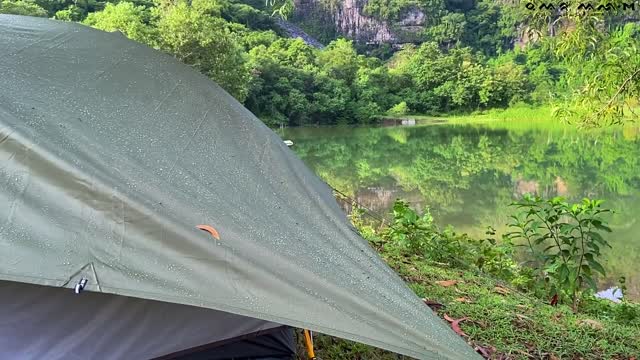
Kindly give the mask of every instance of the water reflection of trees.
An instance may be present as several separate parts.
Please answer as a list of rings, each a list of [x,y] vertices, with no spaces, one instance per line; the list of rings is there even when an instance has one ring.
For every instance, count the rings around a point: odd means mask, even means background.
[[[396,198],[402,197],[420,209],[429,206],[441,223],[453,224],[465,230],[476,229],[479,234],[483,226],[504,224],[510,210],[505,205],[528,191],[548,197],[562,195],[576,201],[584,196],[602,198],[608,200],[608,206],[620,212],[612,218],[611,224],[618,227],[620,236],[631,239],[631,232],[640,230],[634,219],[640,207],[640,139],[638,130],[583,132],[572,130],[518,130],[490,129],[471,126],[427,126],[429,127],[293,129],[286,135],[296,143],[294,148],[301,158],[330,185],[356,198],[360,203],[382,214],[386,213]],[[616,251],[619,255],[614,268],[629,269],[632,263],[640,260],[640,255],[633,259],[623,253],[639,249],[638,241],[626,241]]]
[[[638,188],[639,167],[637,159],[640,151],[636,140],[625,140],[617,132],[587,134],[570,131],[514,131],[482,129],[470,126],[433,126],[429,127],[361,129],[297,129],[296,151],[319,174],[333,186],[347,193],[361,197],[382,212],[393,200],[388,194],[411,196],[416,203],[416,194],[420,194],[424,203],[444,216],[463,213],[469,221],[480,218],[525,192],[534,192],[546,196],[560,194],[575,198],[583,196],[605,196],[609,194],[629,194]],[[378,202],[372,200],[376,194],[381,196]]]
[[[521,195],[528,191],[547,196],[559,194],[571,197],[590,196],[602,197],[608,194],[629,195],[640,189],[640,148],[637,137],[625,136],[620,132],[578,133],[574,131],[514,131],[482,129],[471,126],[431,126],[406,128],[316,129],[295,129],[289,136],[296,137],[296,151],[314,170],[333,186],[352,195],[371,196],[372,188],[383,188],[396,193],[399,189],[408,194],[419,192],[423,196],[425,204],[444,214],[460,212],[477,202],[475,198],[483,198],[477,205],[487,208],[486,199]],[[389,201],[382,201],[379,205],[386,206]]]

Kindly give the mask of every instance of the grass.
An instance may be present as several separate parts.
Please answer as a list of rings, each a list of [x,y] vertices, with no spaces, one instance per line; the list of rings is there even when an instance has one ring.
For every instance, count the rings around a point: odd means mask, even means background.
[[[449,124],[460,125],[478,124],[491,128],[500,128],[512,130],[529,130],[534,129],[557,130],[564,130],[577,131],[577,126],[574,124],[567,124],[558,119],[553,117],[553,109],[550,105],[538,106],[533,106],[525,104],[520,104],[504,109],[494,109],[478,111],[468,114],[446,114],[438,116],[415,114],[400,116],[383,116],[382,119],[415,119],[418,123],[427,125],[432,123],[445,121]],[[625,127],[637,125],[631,120],[627,122]]]
[[[503,109],[496,109],[477,111],[470,114],[463,114],[459,115],[453,114],[446,114],[438,116],[417,114],[412,114],[403,116],[381,117],[384,119],[414,119],[421,122],[428,122],[436,120],[445,120],[449,123],[458,124],[482,124],[499,122],[520,123],[529,126],[531,122],[540,123],[546,123],[552,120],[552,110],[550,106],[537,106],[519,105]],[[554,123],[559,123],[556,119]]]
[[[455,319],[467,317],[461,324],[468,343],[492,353],[490,359],[529,359],[640,360],[640,304],[615,304],[609,301],[592,298],[583,302],[576,314],[566,305],[553,306],[533,295],[515,290],[498,280],[474,271],[458,269],[449,265],[430,262],[423,257],[405,254],[388,242],[379,248],[380,254],[418,296],[443,305],[435,313],[442,318],[445,314]],[[551,117],[551,107],[518,106],[502,110],[492,110],[461,116],[454,115],[443,117],[419,115],[410,115],[399,118],[415,119],[426,125],[444,120],[453,125],[477,124],[488,127],[522,131],[534,129],[547,130],[561,129],[569,132],[578,131],[575,126],[563,124]],[[388,360],[409,358],[364,345],[323,335],[315,334],[315,347],[317,358],[324,360]],[[625,137],[640,138],[640,129],[635,125],[625,126]],[[300,342],[299,359],[305,359],[304,345]],[[443,286],[436,282],[455,280],[455,285]],[[604,131],[602,128],[590,131]],[[425,304],[425,311],[431,311]]]
[[[495,109],[477,112],[469,115],[457,116],[450,116],[444,117],[451,123],[460,123],[464,124],[475,123],[489,124],[502,123],[507,123],[512,126],[522,126],[530,129],[532,125],[542,125],[546,126],[553,124],[564,126],[560,121],[552,117],[552,110],[550,106],[534,107],[523,105],[511,107],[506,109]]]
[[[605,300],[591,300],[580,313],[575,314],[565,305],[551,306],[534,297],[509,288],[495,279],[470,271],[460,270],[441,264],[433,264],[418,256],[409,256],[391,248],[381,250],[381,255],[389,265],[397,271],[418,296],[445,306],[436,312],[441,318],[445,314],[454,319],[469,317],[460,323],[469,344],[482,347],[492,354],[492,359],[588,359],[627,360],[640,358],[640,308],[634,304],[627,305],[636,313],[635,317],[625,317],[619,313],[620,306]],[[365,360],[410,359],[371,347],[318,334],[315,340],[316,355],[320,360],[359,359]],[[455,279],[455,285],[443,286],[436,282]],[[301,360],[306,352],[301,349]],[[425,304],[425,312],[431,310]]]

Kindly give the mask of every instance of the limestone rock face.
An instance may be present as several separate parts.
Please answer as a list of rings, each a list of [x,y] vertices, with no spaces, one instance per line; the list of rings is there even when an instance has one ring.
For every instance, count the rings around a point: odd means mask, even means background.
[[[364,14],[364,8],[367,4],[367,0],[322,0],[296,0],[296,17],[303,19],[309,16],[316,16],[320,12],[327,14],[327,21],[332,23],[338,33],[359,43],[370,44],[378,44],[387,43],[396,44],[414,42],[417,34],[424,29],[426,22],[425,14],[418,8],[407,9],[397,21],[385,21]]]

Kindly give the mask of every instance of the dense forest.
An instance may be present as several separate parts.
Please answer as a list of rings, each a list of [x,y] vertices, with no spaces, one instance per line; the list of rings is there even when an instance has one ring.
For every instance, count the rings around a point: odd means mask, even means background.
[[[634,21],[635,11],[615,6],[578,11],[574,6],[561,11],[538,8],[540,2],[512,2],[445,0],[370,0],[364,9],[369,15],[391,20],[408,7],[421,7],[427,14],[429,26],[417,34],[416,43],[365,47],[343,38],[332,39],[322,50],[306,44],[303,40],[288,38],[277,24],[276,17],[290,14],[292,2],[236,0],[141,0],[100,2],[93,0],[0,0],[0,13],[24,14],[78,22],[107,31],[119,31],[128,37],[172,54],[211,77],[269,125],[342,124],[369,123],[384,115],[465,113],[522,104],[553,105],[555,117],[578,120],[587,124],[607,124],[634,117],[640,86],[640,25]]]

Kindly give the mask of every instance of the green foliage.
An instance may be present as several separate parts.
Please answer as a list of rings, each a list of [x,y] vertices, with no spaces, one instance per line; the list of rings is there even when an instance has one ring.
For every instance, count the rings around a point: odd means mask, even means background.
[[[587,14],[578,7],[579,1],[566,1],[570,5],[566,11],[555,14],[539,9],[531,13],[528,18],[531,27],[542,41],[554,54],[557,60],[567,64],[569,72],[566,80],[568,96],[559,106],[556,116],[566,120],[578,116],[580,125],[593,126],[601,126],[619,123],[639,118],[635,112],[636,101],[640,93],[640,57],[638,51],[640,43],[638,25],[628,21],[622,5],[625,1],[609,1],[606,6],[613,5],[613,11],[597,7]],[[539,1],[534,1],[534,5],[539,5]]]
[[[534,265],[543,283],[551,296],[556,294],[569,299],[573,304],[574,310],[584,287],[596,291],[595,272],[605,276],[605,270],[600,262],[601,248],[611,247],[600,232],[612,232],[602,215],[611,210],[601,208],[602,201],[585,199],[580,203],[571,205],[559,197],[544,201],[541,197],[526,196],[522,201],[512,205],[520,210],[518,214],[513,216],[511,226],[515,230],[508,235],[515,240],[524,240],[534,260]]]
[[[69,21],[81,21],[84,16],[82,9],[74,5],[72,5],[67,8],[63,10],[60,10],[55,13],[54,18],[58,20]]]
[[[520,268],[515,260],[515,246],[509,237],[503,236],[500,242],[495,239],[496,230],[489,226],[486,232],[487,238],[478,240],[470,240],[472,246],[470,250],[474,252],[474,264],[478,269],[487,274],[493,275],[494,277],[508,281],[517,286],[523,288],[529,287],[532,279],[528,270]]]
[[[247,87],[249,78],[247,71],[245,57],[236,37],[229,28],[229,24],[221,18],[217,17],[221,11],[221,5],[214,0],[194,0],[190,6],[183,2],[159,12],[159,18],[156,22],[159,48],[173,54],[179,59],[187,64],[197,67],[200,71],[213,79],[235,97],[241,101],[244,100],[248,91]]]
[[[490,107],[505,107],[514,102],[526,100],[526,96],[530,87],[525,68],[512,61],[499,64],[485,64],[466,47],[443,52],[435,41],[422,44],[418,49],[409,47],[402,50],[391,61],[393,68],[393,74],[407,85],[401,89],[401,96],[414,111],[429,113],[464,109],[469,110]]]
[[[0,13],[4,14],[23,15],[28,16],[43,17],[47,17],[47,11],[37,4],[32,1],[22,0],[0,0]]]
[[[408,114],[410,111],[405,101],[403,101],[399,103],[390,108],[387,112],[388,115],[392,115],[401,116]]]
[[[468,268],[472,267],[503,280],[508,281],[519,287],[526,288],[530,287],[533,279],[528,269],[520,268],[515,259],[515,247],[510,238],[504,237],[500,242],[495,239],[495,230],[489,227],[486,233],[489,237],[477,240],[472,238],[465,234],[458,234],[450,227],[440,230],[434,221],[428,209],[420,216],[405,202],[397,199],[393,207],[393,221],[381,234],[381,238],[389,242],[389,244],[411,254],[416,254],[432,261],[450,264],[455,267]],[[369,233],[368,237],[373,238]]]
[[[347,85],[352,85],[354,81],[360,64],[360,58],[353,47],[353,43],[345,39],[339,39],[329,44],[323,51],[318,53],[318,65],[321,71],[333,78],[345,81]]]
[[[394,20],[398,19],[403,12],[409,8],[418,6],[419,1],[413,0],[392,0],[388,1],[378,0],[369,0],[364,8],[365,14],[376,17],[381,19]]]
[[[55,17],[56,19],[68,21],[81,21],[91,12],[99,11],[103,9],[107,3],[116,3],[119,1],[113,0],[29,0],[44,9],[49,17]],[[148,7],[152,5],[152,0],[130,0],[130,2],[137,6],[143,6]]]
[[[272,12],[272,16],[277,15],[281,17],[282,19],[286,19],[293,14],[294,8],[295,6],[293,0],[282,0],[278,1],[274,0],[266,0],[266,5],[270,8]]]
[[[90,13],[82,23],[106,31],[119,31],[128,37],[137,41],[143,42],[172,54],[185,63],[196,67],[204,74],[212,78],[226,90],[241,101],[245,99],[248,91],[249,76],[243,49],[238,43],[238,35],[232,32],[233,26],[220,17],[227,4],[212,0],[194,0],[189,3],[182,0],[158,0],[158,7],[148,7],[124,1],[116,4],[107,3],[103,11]],[[72,14],[61,13],[61,17],[72,17]]]
[[[395,23],[417,9],[424,14],[424,31],[412,33],[419,46],[406,46],[396,52],[389,43],[374,47],[338,38],[331,16],[341,5],[337,1],[325,0],[306,17],[294,19],[306,30],[321,37],[327,48],[317,49],[301,42],[280,37],[283,32],[272,18],[292,16],[293,2],[289,0],[130,0],[0,0],[0,12],[54,17],[59,20],[76,21],[107,31],[119,31],[131,38],[167,52],[211,77],[270,125],[369,123],[393,107],[404,102],[413,113],[436,114],[502,108],[521,103],[555,105],[555,115],[566,120],[581,118],[583,124],[615,123],[635,116],[640,79],[639,31],[637,24],[625,24],[624,14],[609,15],[596,11],[593,17],[581,17],[570,12],[560,15],[525,10],[521,4],[497,3],[487,0],[417,0],[368,1],[364,9],[366,14]],[[523,30],[542,27],[560,28],[556,37],[543,37]],[[301,65],[289,56],[313,57]],[[529,41],[528,45],[517,46],[517,40]],[[372,57],[361,55],[359,51],[367,51]],[[564,26],[575,31],[562,31]]]
[[[394,220],[384,237],[413,252],[420,252],[433,248],[433,242],[437,236],[437,232],[431,215],[427,210],[421,217],[403,201],[397,200],[393,207],[393,214]]]
[[[366,123],[382,112],[381,104],[387,105],[385,99],[380,99],[388,91],[384,88],[388,75],[385,68],[375,61],[369,61],[355,52],[352,42],[341,39],[329,44],[325,50],[317,50],[307,45],[300,39],[280,39],[267,45],[255,47],[249,51],[249,65],[253,75],[251,80],[249,94],[245,105],[260,117],[268,119],[275,124],[280,123],[295,125],[325,123]]]
[[[640,323],[640,304],[635,304],[625,300],[618,304],[615,303],[607,299],[599,299],[592,296],[586,296],[582,298],[580,306],[580,312],[591,315],[610,319],[621,324],[636,324]]]
[[[441,17],[438,24],[428,28],[426,31],[427,39],[438,43],[445,47],[449,48],[460,44],[460,42],[463,36],[466,24],[466,19],[464,14],[458,13],[450,13]]]
[[[241,24],[252,30],[264,31],[267,30],[273,30],[277,29],[273,18],[266,14],[264,12],[244,3],[230,3],[222,12],[222,16],[228,21],[234,23]]]
[[[461,41],[466,45],[489,56],[494,56],[506,50],[510,50],[513,42],[516,37],[516,23],[520,20],[518,15],[512,14],[521,4],[515,5],[499,4],[494,1],[478,1],[474,7],[464,12],[465,18],[465,26],[462,32]],[[514,19],[507,19],[508,15],[513,15]]]
[[[549,101],[558,80],[549,74],[553,72],[546,59],[536,68],[527,62],[517,62],[514,55],[493,63],[477,53],[485,42],[498,44],[502,41],[471,39],[468,34],[499,32],[505,40],[510,32],[490,22],[512,13],[487,2],[424,1],[416,2],[398,1],[387,4],[372,2],[367,6],[402,16],[407,8],[422,8],[430,24],[425,33],[427,42],[417,48],[408,46],[393,55],[390,45],[370,52],[387,61],[359,54],[354,42],[343,39],[332,40],[325,49],[316,49],[299,40],[282,39],[271,12],[286,11],[288,1],[263,2],[258,0],[238,2],[231,0],[133,0],[129,1],[61,0],[51,1],[37,0],[49,14],[60,20],[77,21],[107,31],[119,31],[131,38],[170,53],[213,79],[270,125],[341,124],[370,123],[389,110],[401,116],[409,111],[421,113],[437,113],[503,107],[523,101]],[[473,16],[459,12],[462,8],[474,12]],[[317,18],[325,25],[328,20],[319,14]],[[528,96],[534,89],[536,96]]]
[[[434,262],[433,258],[412,250],[403,242],[388,237],[393,231],[388,229],[377,235],[370,225],[364,225],[359,211],[354,224],[378,250],[386,262],[403,278],[419,297],[442,306],[433,311],[440,316],[447,315],[453,319],[466,318],[460,324],[468,342],[492,351],[495,358],[506,357],[517,359],[537,358],[538,353],[550,358],[616,359],[633,358],[640,350],[640,305],[627,302],[619,304],[585,295],[577,312],[562,304],[552,306],[536,298],[533,293],[513,289],[498,279],[505,269],[519,268],[513,263],[514,247],[505,238],[503,242],[492,242],[495,233],[492,228],[487,231],[489,238],[482,249],[484,274],[451,263]],[[371,347],[325,336],[319,334],[316,341],[316,354],[324,359],[364,358],[369,359],[394,359],[394,355]],[[408,231],[421,232],[431,227],[433,218],[419,216],[406,208],[406,204],[397,201],[393,216],[398,221],[390,225]],[[527,274],[525,270],[518,275],[526,280]],[[487,276],[489,269],[494,269],[493,276]]]
[[[144,7],[140,6],[136,6],[132,3],[128,2],[121,2],[115,5],[110,3],[106,5],[104,11],[89,14],[83,23],[101,30],[110,32],[119,31],[129,38],[142,42],[146,42],[151,41],[151,28],[145,23],[148,19],[149,15]],[[73,15],[69,13],[69,18]]]

